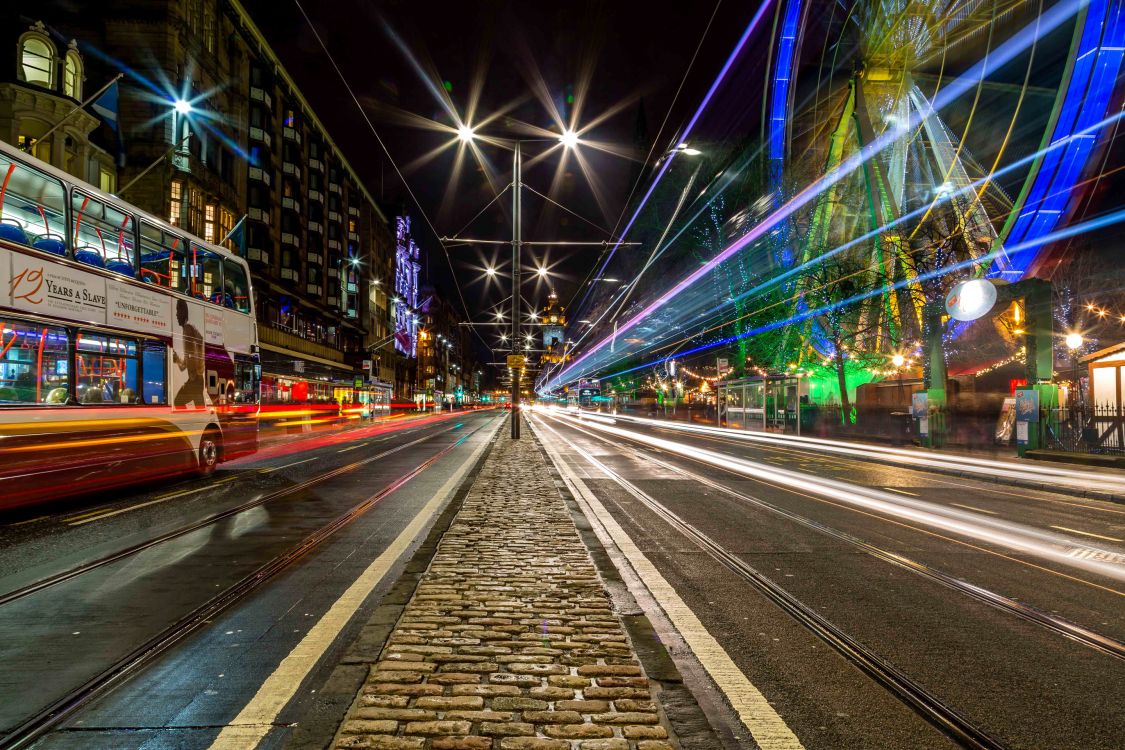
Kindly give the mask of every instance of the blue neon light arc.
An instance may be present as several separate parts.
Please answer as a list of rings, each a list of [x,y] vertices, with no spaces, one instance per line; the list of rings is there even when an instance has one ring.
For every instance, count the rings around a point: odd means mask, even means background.
[[[791,86],[796,55],[799,21],[803,4],[801,0],[788,0],[785,8],[778,45],[778,59],[772,81],[769,121],[769,157],[773,160],[784,161],[786,148],[786,137]]]
[[[1104,118],[1115,92],[1125,50],[1125,3],[1120,0],[1091,0],[1080,20],[1083,25],[1072,71],[1050,142],[1054,143],[1086,129]],[[1004,244],[1039,247],[1046,244],[1044,240],[1065,218],[1074,201],[1074,188],[1081,178],[1091,156],[1096,150],[1101,133],[1094,132],[1071,140],[1064,148],[1048,152],[1040,165],[1024,203],[1004,240]],[[1018,257],[999,256],[992,265],[987,275],[1016,280],[1027,271],[1035,257],[1035,253],[1025,253]]]

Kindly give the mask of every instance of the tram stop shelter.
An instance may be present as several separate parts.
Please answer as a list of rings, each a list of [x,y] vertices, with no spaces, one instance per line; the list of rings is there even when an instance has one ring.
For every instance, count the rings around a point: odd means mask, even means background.
[[[717,425],[737,428],[800,433],[801,408],[808,405],[809,379],[798,374],[767,374],[716,383]]]

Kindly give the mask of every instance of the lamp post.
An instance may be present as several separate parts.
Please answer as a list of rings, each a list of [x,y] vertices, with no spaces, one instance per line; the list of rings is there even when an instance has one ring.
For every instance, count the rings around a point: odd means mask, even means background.
[[[517,355],[520,329],[520,309],[522,298],[520,286],[521,281],[522,231],[521,202],[522,164],[521,143],[518,139],[513,146],[513,195],[512,199],[513,215],[512,238],[512,284],[511,309],[512,329],[511,333],[512,355]],[[511,439],[520,439],[520,385],[522,378],[522,368],[516,368],[512,371],[511,382]]]

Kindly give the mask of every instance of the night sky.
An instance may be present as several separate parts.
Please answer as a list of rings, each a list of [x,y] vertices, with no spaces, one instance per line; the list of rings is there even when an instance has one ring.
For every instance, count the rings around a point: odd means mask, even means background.
[[[413,116],[454,124],[423,77],[434,87],[449,88],[454,108],[463,116],[475,87],[480,91],[474,124],[503,108],[514,123],[501,117],[480,130],[496,137],[522,136],[519,122],[555,131],[554,119],[534,91],[535,69],[545,84],[544,90],[569,120],[569,107],[581,104],[579,128],[607,111],[615,112],[583,137],[613,144],[625,157],[583,148],[600,185],[600,201],[573,157],[552,191],[559,149],[529,168],[528,162],[552,143],[525,145],[524,183],[584,217],[580,219],[524,191],[524,240],[606,240],[604,230],[615,226],[646,155],[667,116],[656,150],[667,149],[701,99],[756,7],[745,4],[688,3],[670,15],[657,4],[638,2],[511,3],[394,2],[303,3],[305,9],[438,234],[510,240],[510,193],[465,227],[496,195],[475,162],[467,157],[459,180],[451,185],[455,148],[423,164],[416,161],[455,136],[409,123]],[[246,6],[320,118],[375,197],[392,211],[404,204],[412,214],[428,262],[429,279],[459,307],[458,285],[473,319],[491,319],[490,309],[510,293],[510,284],[503,274],[489,283],[482,269],[493,264],[505,275],[511,265],[508,246],[451,247],[453,274],[443,253],[296,4],[247,0]],[[552,285],[564,303],[571,299],[601,250],[596,248],[530,248],[525,251],[525,270],[544,263],[551,269],[551,283],[525,282],[524,294],[540,306]],[[487,145],[482,148],[500,188],[511,179],[511,152]],[[677,99],[672,102],[698,46],[700,51]],[[482,330],[494,344],[497,329]]]

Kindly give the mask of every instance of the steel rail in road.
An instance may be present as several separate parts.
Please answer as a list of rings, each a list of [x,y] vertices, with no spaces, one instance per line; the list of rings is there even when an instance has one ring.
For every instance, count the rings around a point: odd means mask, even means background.
[[[739,500],[771,512],[812,530],[854,546],[876,558],[936,582],[986,604],[1052,631],[1091,649],[1125,661],[1125,643],[1039,609],[951,575],[926,564],[881,548],[852,535],[717,482],[639,450],[625,447],[603,436],[572,425],[574,429],[631,454],[639,459],[653,463]],[[726,471],[741,479],[746,477],[688,456],[682,458]]]
[[[45,734],[90,702],[132,678],[141,668],[164,653],[201,627],[210,623],[212,618],[249,594],[296,562],[405,484],[461,445],[470,437],[493,423],[494,418],[465,435],[308,536],[304,540],[273,558],[188,613],[76,688],[26,719],[0,739],[0,750],[21,750],[29,747]],[[454,426],[370,458],[328,472],[314,479],[321,481],[351,471],[380,457],[452,431]],[[318,483],[311,481],[287,489],[292,491]],[[220,517],[214,516],[206,521],[211,524]],[[193,529],[206,523],[192,524]]]
[[[721,564],[752,585],[794,619],[887,690],[918,715],[936,727],[963,747],[973,750],[1007,750],[1007,746],[873,651],[862,644],[779,585],[729,551],[691,524],[685,521],[649,495],[556,431],[551,430],[581,455],[659,517],[706,552]]]

